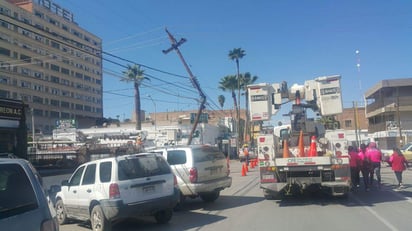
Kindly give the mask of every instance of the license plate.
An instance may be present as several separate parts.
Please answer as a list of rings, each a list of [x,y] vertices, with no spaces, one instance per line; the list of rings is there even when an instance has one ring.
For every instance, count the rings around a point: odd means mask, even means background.
[[[149,186],[144,186],[142,189],[143,192],[146,193],[153,193],[155,190],[155,186],[151,185]]]
[[[262,175],[262,179],[266,180],[270,180],[274,179],[274,175]]]

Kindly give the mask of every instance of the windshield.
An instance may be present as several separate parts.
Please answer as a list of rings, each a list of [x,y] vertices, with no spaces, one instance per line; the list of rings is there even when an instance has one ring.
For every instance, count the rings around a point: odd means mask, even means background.
[[[408,143],[406,144],[400,148],[400,150],[405,151],[409,149],[410,149],[410,148],[412,145],[412,143]]]

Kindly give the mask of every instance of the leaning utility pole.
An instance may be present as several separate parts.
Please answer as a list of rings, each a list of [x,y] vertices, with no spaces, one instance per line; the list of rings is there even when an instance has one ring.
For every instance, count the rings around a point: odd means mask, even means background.
[[[192,73],[190,69],[179,50],[178,47],[188,40],[182,38],[178,43],[177,41],[169,32],[166,27],[166,29],[165,30],[171,42],[171,47],[166,50],[161,51],[165,54],[169,53],[170,51],[175,50],[181,60],[189,75],[191,81],[193,85],[197,90],[199,93],[201,99],[200,100],[200,104],[197,115],[196,115],[192,129],[189,136],[188,143],[186,144],[190,145],[192,141],[193,135],[195,131],[206,102],[206,98],[196,78]]]

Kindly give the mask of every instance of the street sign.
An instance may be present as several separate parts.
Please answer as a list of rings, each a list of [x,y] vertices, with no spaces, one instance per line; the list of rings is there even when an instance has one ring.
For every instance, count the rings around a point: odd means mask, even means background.
[[[202,123],[208,123],[208,113],[202,113],[199,118],[199,121],[197,122]],[[197,115],[197,113],[191,113],[190,116],[190,123],[193,124],[195,119]]]

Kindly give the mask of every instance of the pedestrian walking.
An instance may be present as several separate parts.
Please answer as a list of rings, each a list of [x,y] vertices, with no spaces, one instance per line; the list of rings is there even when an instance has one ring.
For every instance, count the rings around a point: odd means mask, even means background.
[[[402,175],[403,171],[407,169],[409,167],[406,159],[402,153],[398,148],[393,148],[393,153],[390,157],[389,162],[390,162],[395,175],[398,182],[398,189],[402,189],[403,188]]]
[[[349,146],[348,149],[348,153],[350,158],[350,162],[349,162],[351,174],[352,187],[354,188],[358,188],[360,183],[360,159],[356,150],[353,146]]]
[[[368,146],[368,148],[366,152],[366,156],[370,159],[371,163],[371,168],[369,174],[369,183],[371,187],[373,184],[374,179],[374,175],[376,175],[377,183],[377,187],[380,188],[381,184],[381,166],[382,154],[380,150],[377,147],[375,142],[370,142]]]
[[[363,142],[360,146],[359,152],[358,154],[360,161],[360,171],[362,174],[363,181],[364,185],[365,191],[369,191],[369,174],[371,167],[371,162],[369,158],[369,157],[366,156],[366,146]]]

